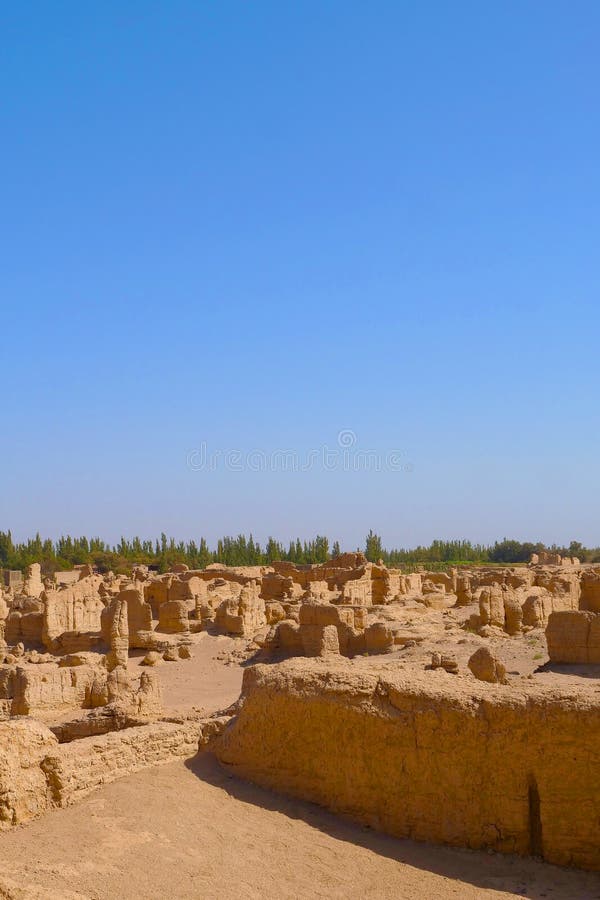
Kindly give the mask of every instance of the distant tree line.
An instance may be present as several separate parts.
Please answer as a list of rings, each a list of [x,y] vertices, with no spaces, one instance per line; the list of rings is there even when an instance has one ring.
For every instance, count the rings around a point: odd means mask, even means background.
[[[266,565],[276,560],[285,560],[299,564],[323,563],[341,552],[339,542],[330,545],[328,538],[318,535],[311,541],[292,541],[286,546],[270,537],[264,547],[251,536],[240,535],[236,537],[226,536],[218,540],[215,548],[210,548],[205,539],[178,542],[162,533],[159,539],[153,541],[136,538],[129,540],[124,537],[113,547],[99,538],[62,536],[58,540],[42,539],[39,534],[24,542],[14,542],[10,531],[0,533],[0,568],[22,569],[35,562],[41,563],[43,572],[47,574],[60,570],[70,569],[77,565],[92,564],[101,572],[109,571],[122,572],[130,570],[133,565],[144,564],[155,567],[163,573],[176,563],[185,563],[191,568],[203,568],[212,563],[219,563],[230,566]]]
[[[135,564],[146,564],[164,573],[175,563],[185,563],[191,568],[203,568],[213,562],[233,566],[270,564],[278,559],[298,564],[316,564],[324,562],[342,553],[338,540],[330,544],[327,537],[318,535],[311,541],[297,539],[286,545],[270,537],[264,547],[251,536],[224,537],[218,540],[216,547],[210,548],[205,539],[178,542],[164,534],[154,541],[122,537],[118,544],[111,546],[99,538],[62,536],[58,540],[42,539],[39,534],[24,542],[13,542],[11,531],[0,532],[0,568],[22,569],[35,562],[41,563],[44,575],[90,563],[101,572],[127,572]],[[441,568],[458,564],[511,564],[527,562],[533,553],[548,550],[568,556],[576,556],[586,562],[600,562],[600,548],[586,548],[579,542],[572,540],[568,547],[505,539],[492,545],[474,544],[465,540],[447,541],[435,540],[428,546],[418,546],[412,549],[384,549],[380,536],[370,530],[363,549],[369,561],[376,562],[381,559],[388,566],[411,570],[418,566]]]
[[[428,546],[418,546],[412,549],[399,549],[387,550],[382,548],[381,539],[371,531],[366,537],[366,557],[372,561],[381,558],[388,567],[402,567],[473,564],[481,565],[490,564],[516,564],[528,562],[533,554],[546,550],[564,556],[577,557],[583,562],[600,562],[600,547],[586,549],[581,542],[573,541],[567,546],[552,545],[548,546],[541,542],[523,542],[506,538],[491,545],[474,544],[466,540],[443,541],[435,540]]]

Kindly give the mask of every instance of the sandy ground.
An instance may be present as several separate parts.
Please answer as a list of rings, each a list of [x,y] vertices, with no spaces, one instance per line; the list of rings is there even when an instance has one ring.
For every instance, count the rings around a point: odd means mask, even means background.
[[[462,900],[509,897],[548,898],[552,900],[584,900],[600,897],[600,875],[560,869],[531,860],[441,847],[393,839],[341,820],[313,805],[286,799],[226,775],[209,755],[194,760],[153,768],[102,788],[77,806],[54,812],[34,823],[14,830],[0,837],[0,882],[10,889],[3,896],[25,898],[112,900],[116,898],[268,898],[371,898]]]
[[[247,641],[221,636],[210,636],[206,634],[192,635],[192,659],[175,662],[163,662],[151,670],[159,675],[162,687],[164,709],[167,714],[192,708],[202,708],[207,714],[229,707],[239,696],[242,682],[243,670],[239,665],[225,665],[222,657],[226,659],[241,648],[246,646]],[[133,676],[145,655],[145,651],[138,651],[130,655],[130,672]]]

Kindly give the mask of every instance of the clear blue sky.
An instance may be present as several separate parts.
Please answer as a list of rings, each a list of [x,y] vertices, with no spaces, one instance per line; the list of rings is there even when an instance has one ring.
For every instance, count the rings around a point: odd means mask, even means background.
[[[441,2],[326,0],[237,0],[60,2],[4,3],[0,12],[2,379],[0,529],[11,527],[15,535],[75,533],[152,537],[162,530],[181,538],[253,531],[256,538],[326,535],[354,548],[372,526],[390,547],[452,537],[486,541],[504,537],[600,544],[599,484],[600,56],[600,6],[595,2]],[[403,467],[357,472],[315,464],[306,471],[252,471],[245,462],[250,451],[294,450],[302,461],[311,449],[335,448],[341,429],[354,432],[352,450],[402,451]],[[240,450],[242,466],[198,469],[187,462],[204,443],[208,452]]]

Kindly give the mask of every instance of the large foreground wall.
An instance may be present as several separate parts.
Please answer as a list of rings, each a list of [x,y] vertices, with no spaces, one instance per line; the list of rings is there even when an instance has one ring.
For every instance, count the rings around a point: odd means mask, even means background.
[[[397,836],[500,851],[539,855],[554,863],[598,869],[600,865],[600,700],[561,693],[529,684],[527,694],[514,687],[477,684],[450,676],[404,676],[387,667],[374,675],[351,663],[292,660],[277,666],[258,666],[245,670],[243,709],[213,746],[219,759],[241,776],[266,786],[318,803]]]

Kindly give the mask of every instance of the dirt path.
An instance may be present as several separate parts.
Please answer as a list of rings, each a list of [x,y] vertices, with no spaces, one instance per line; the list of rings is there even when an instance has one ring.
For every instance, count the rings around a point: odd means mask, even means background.
[[[397,900],[480,900],[504,897],[527,897],[537,900],[589,900],[600,897],[600,876],[555,868],[534,861],[395,840],[340,820],[313,805],[287,799],[227,776],[209,756],[185,763],[174,763],[129,776],[96,792],[78,806],[53,812],[37,822],[0,835],[0,897],[43,900],[138,898],[202,898],[206,900],[309,898],[393,898]]]
[[[183,711],[194,707],[203,709],[207,714],[227,707],[239,697],[242,681],[243,669],[236,665],[226,665],[223,660],[233,651],[240,651],[247,643],[224,636],[215,637],[202,634],[192,636],[192,659],[175,662],[164,662],[152,671],[158,673],[162,687],[165,712],[171,714],[177,711]],[[145,651],[138,651],[130,654],[130,675],[140,671],[141,662],[145,655]]]

